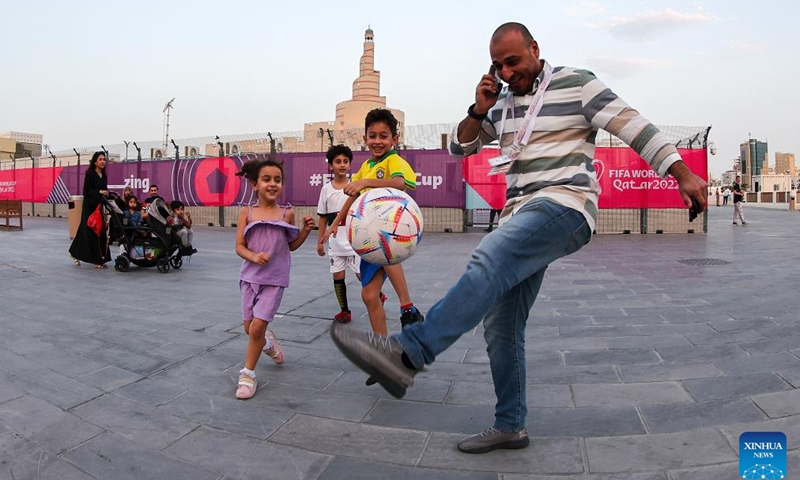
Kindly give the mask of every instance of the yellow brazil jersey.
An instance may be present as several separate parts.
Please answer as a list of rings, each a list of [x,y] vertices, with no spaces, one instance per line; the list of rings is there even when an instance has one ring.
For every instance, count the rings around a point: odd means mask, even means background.
[[[378,160],[368,159],[362,165],[358,171],[352,176],[351,181],[362,179],[390,179],[399,176],[403,176],[407,189],[415,189],[416,185],[416,174],[407,162],[403,158],[399,156],[395,150],[392,150]],[[367,190],[366,188],[362,193]]]

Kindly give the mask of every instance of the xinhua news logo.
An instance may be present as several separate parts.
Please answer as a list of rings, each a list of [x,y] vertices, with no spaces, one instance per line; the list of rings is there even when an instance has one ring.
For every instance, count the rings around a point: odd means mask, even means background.
[[[778,432],[744,432],[739,439],[739,453],[740,479],[786,479],[787,469],[786,453],[787,447],[785,434]]]

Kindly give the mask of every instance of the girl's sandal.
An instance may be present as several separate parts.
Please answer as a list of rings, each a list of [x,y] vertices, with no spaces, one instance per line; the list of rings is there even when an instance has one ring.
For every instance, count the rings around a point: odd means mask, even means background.
[[[107,269],[108,267],[104,264],[97,264],[93,267],[96,269]]]
[[[80,262],[77,258],[71,257],[72,260],[74,265],[76,266],[80,266]]]

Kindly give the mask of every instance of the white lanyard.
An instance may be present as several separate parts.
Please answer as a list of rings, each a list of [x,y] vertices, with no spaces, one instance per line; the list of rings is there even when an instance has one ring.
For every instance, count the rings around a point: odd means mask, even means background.
[[[544,70],[544,76],[538,87],[528,108],[522,123],[515,136],[508,155],[511,160],[516,160],[519,156],[524,145],[527,145],[533,132],[536,118],[540,112],[543,105],[543,97],[552,77],[553,68],[545,61]],[[514,111],[515,107],[514,96],[509,90],[509,95],[506,97],[509,104],[503,110],[501,118],[501,123],[498,136],[499,141],[502,137],[507,116],[507,111],[511,109],[511,120],[514,121]]]

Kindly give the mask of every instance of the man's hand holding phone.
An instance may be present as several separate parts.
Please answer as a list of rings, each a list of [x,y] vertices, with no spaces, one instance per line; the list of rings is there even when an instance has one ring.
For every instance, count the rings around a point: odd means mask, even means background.
[[[495,104],[499,95],[501,86],[500,79],[497,75],[495,66],[492,65],[487,74],[483,75],[481,80],[476,89],[475,104],[473,112],[478,115],[485,115]]]

